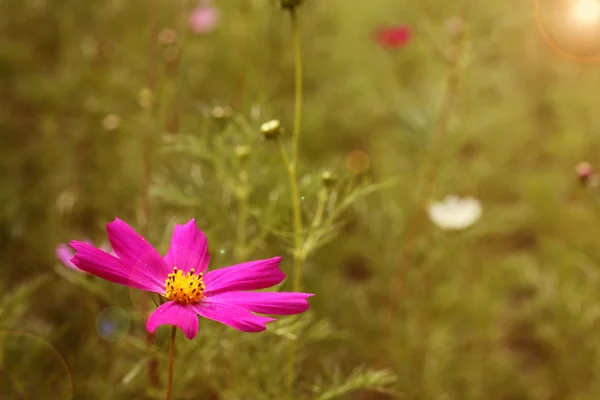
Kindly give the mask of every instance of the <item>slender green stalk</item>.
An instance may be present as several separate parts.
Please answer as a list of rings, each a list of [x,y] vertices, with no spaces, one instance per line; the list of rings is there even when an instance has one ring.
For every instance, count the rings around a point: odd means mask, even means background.
[[[166,395],[166,400],[172,400],[173,375],[174,371],[175,346],[175,341],[176,337],[177,327],[173,326],[171,331],[170,342],[169,354],[168,367],[168,375]]]
[[[453,59],[449,60],[450,67],[447,75],[441,104],[438,110],[436,126],[430,142],[430,148],[424,164],[413,213],[406,229],[404,244],[401,250],[399,264],[391,293],[390,303],[391,341],[396,342],[397,335],[398,320],[406,317],[397,314],[397,306],[403,302],[408,296],[405,283],[408,277],[409,268],[414,268],[415,249],[426,214],[425,210],[430,199],[439,166],[436,157],[441,147],[439,143],[446,135],[458,93],[460,78],[460,72],[459,64],[464,48],[465,35],[462,31],[455,43],[455,53]],[[424,384],[424,372],[428,349],[429,328],[426,320],[427,310],[416,315],[415,325],[417,341],[410,362],[411,366],[409,380],[411,384],[412,398],[418,399],[422,397]],[[433,284],[427,271],[423,271],[418,279],[419,284],[413,296],[419,296],[428,291]],[[468,10],[469,0],[466,0],[462,14],[464,21]]]
[[[300,200],[297,177],[295,169],[293,166],[294,162],[289,156],[285,148],[279,139],[277,139],[277,144],[288,173],[290,188],[290,194],[292,205],[293,216],[294,220],[293,224],[294,238],[294,251],[293,256],[294,260],[293,277],[293,291],[299,291],[301,287],[301,269],[305,256],[303,248],[302,227]]]
[[[299,144],[301,132],[303,90],[302,92],[303,77],[302,62],[301,41],[297,14],[295,8],[289,9],[290,15],[293,40],[295,71],[295,104],[291,159],[290,159],[278,139],[278,145],[287,168],[290,184],[290,192],[293,216],[294,253],[293,254],[294,261],[293,270],[293,291],[300,291],[301,287],[302,271],[302,267],[305,257],[303,246],[302,229],[303,231],[297,173]],[[294,358],[296,350],[296,341],[291,341],[288,354],[287,371],[287,381],[288,391],[291,397],[295,373],[294,370]]]
[[[445,87],[440,107],[438,111],[435,130],[430,141],[430,148],[427,158],[424,163],[414,209],[405,232],[404,245],[401,250],[399,266],[395,282],[396,288],[391,291],[390,310],[392,310],[391,321],[395,321],[395,308],[399,301],[399,295],[403,295],[402,284],[406,278],[407,267],[411,264],[416,240],[418,239],[420,223],[425,215],[423,211],[429,201],[437,173],[437,165],[434,152],[439,149],[438,143],[446,134],[451,116],[458,93],[460,78],[459,62],[462,56],[465,38],[463,33],[457,38],[455,58],[450,64],[450,68],[446,77]],[[468,3],[467,0],[463,14],[465,16]]]
[[[293,137],[292,158],[293,165],[296,166],[298,159],[299,140],[300,138],[302,118],[303,81],[302,53],[301,48],[301,40],[297,14],[295,9],[291,9],[290,12],[293,39],[295,72],[295,102],[294,125]]]
[[[323,215],[328,198],[329,190],[326,188],[322,188],[318,194],[318,199],[317,206],[311,226],[314,229],[318,228],[321,224],[323,219]]]
[[[151,208],[149,191],[150,189],[150,170],[152,143],[152,138],[151,134],[153,125],[153,104],[156,91],[157,81],[157,15],[158,13],[156,0],[148,0],[149,24],[148,70],[148,90],[150,94],[150,99],[147,107],[147,127],[141,135],[142,158],[141,199],[142,217],[140,223],[140,232],[144,237],[148,237],[150,213]],[[146,341],[151,353],[148,362],[148,371],[150,384],[157,389],[160,385],[159,376],[159,362],[153,349],[155,340],[155,335],[149,332],[146,334]],[[149,298],[147,291],[143,293],[142,300],[143,307],[146,308]],[[146,310],[142,310],[145,314]]]

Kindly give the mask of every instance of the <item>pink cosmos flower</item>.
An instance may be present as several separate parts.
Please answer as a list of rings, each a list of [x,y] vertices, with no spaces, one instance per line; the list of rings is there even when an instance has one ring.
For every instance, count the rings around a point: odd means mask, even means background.
[[[258,332],[266,329],[265,324],[275,319],[253,314],[254,313],[283,315],[298,314],[310,308],[307,300],[312,294],[290,292],[249,292],[248,290],[264,289],[279,283],[286,277],[278,267],[281,257],[252,261],[206,272],[209,263],[208,240],[193,219],[183,225],[176,225],[172,237],[170,247],[164,258],[142,237],[123,221],[117,218],[107,226],[108,237],[117,256],[111,255],[84,242],[74,241],[69,243],[77,252],[71,260],[76,267],[112,282],[160,294],[169,300],[151,313],[146,326],[148,331],[153,333],[159,325],[173,325],[182,329],[188,339],[194,338],[198,330],[198,315],[223,323],[243,332]]]
[[[217,8],[212,6],[208,4],[204,4],[196,7],[192,12],[189,18],[189,25],[192,32],[199,34],[203,34],[207,33],[211,31],[218,25],[219,19],[219,12]]]
[[[404,46],[411,41],[413,35],[412,31],[409,27],[404,25],[398,26],[381,28],[376,31],[375,35],[376,39],[379,43],[385,47],[390,48],[400,48]]]
[[[80,273],[85,272],[78,268],[71,262],[71,258],[75,255],[75,251],[65,244],[60,243],[57,247],[55,252],[57,260],[66,267],[72,270]],[[110,254],[114,255],[109,245],[105,244],[100,247],[100,248],[106,251]],[[94,245],[92,241],[86,238],[82,242],[90,245]]]

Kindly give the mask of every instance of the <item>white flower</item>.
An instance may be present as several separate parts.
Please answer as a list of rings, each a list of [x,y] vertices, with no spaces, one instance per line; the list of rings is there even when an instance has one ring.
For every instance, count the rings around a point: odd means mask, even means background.
[[[472,197],[467,197],[461,198],[455,195],[448,195],[443,201],[431,203],[428,210],[430,218],[435,225],[444,230],[458,230],[467,228],[476,222],[480,217],[482,212],[482,208],[478,200]]]

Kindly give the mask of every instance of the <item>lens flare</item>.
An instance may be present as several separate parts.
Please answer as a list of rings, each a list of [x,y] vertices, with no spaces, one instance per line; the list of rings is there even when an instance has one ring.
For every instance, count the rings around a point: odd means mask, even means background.
[[[535,19],[538,30],[543,40],[557,53],[566,58],[580,62],[591,63],[600,62],[600,0],[560,0],[560,7],[553,2],[549,5],[547,0],[535,0]]]
[[[578,0],[574,5],[572,11],[572,18],[577,22],[583,25],[590,25],[598,23],[600,20],[600,4],[595,0]]]

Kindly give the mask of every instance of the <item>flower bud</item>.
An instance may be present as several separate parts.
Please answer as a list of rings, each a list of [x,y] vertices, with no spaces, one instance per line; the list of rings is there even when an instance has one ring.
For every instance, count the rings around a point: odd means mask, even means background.
[[[581,162],[576,165],[575,169],[580,182],[584,186],[589,187],[598,186],[598,179],[597,175],[594,170],[593,166],[588,162]]]
[[[274,119],[274,120],[269,121],[262,124],[260,128],[263,134],[266,139],[275,139],[281,135],[282,131],[281,124],[279,120]]]
[[[299,6],[303,3],[304,0],[277,0],[279,7],[285,10],[292,10]]]
[[[331,188],[332,187],[336,184],[337,180],[337,178],[334,174],[329,171],[324,171],[321,176],[322,181],[323,185],[327,188]]]
[[[248,159],[251,154],[251,149],[249,146],[245,145],[239,145],[235,147],[234,152],[237,157],[242,161],[244,161]]]

